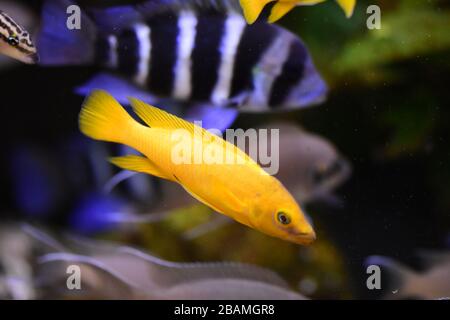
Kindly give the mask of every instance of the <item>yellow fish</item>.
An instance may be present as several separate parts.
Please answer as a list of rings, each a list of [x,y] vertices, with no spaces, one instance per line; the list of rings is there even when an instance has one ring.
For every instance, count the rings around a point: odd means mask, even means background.
[[[148,105],[136,99],[129,99],[134,111],[148,126],[143,125],[133,119],[113,97],[104,91],[94,91],[84,104],[80,114],[79,122],[81,131],[89,137],[98,140],[124,144],[138,150],[143,156],[130,155],[111,159],[112,163],[124,169],[149,174],[178,183],[195,198],[218,212],[230,217],[241,223],[274,237],[300,244],[309,244],[315,240],[315,233],[296,201],[277,179],[269,175],[244,152],[233,145],[202,128],[159,109]],[[180,146],[180,142],[184,145],[191,143],[202,148],[199,152],[223,152],[224,159],[236,159],[232,162],[198,163],[193,159],[199,155],[194,152],[187,162],[174,161],[175,150]]]
[[[269,17],[269,22],[271,23],[275,22],[280,19],[295,7],[300,6],[313,5],[324,2],[326,0],[240,0],[241,7],[243,8],[244,14],[247,22],[251,24],[255,22],[260,15],[266,5],[271,2],[278,1],[273,7],[271,13]],[[336,0],[341,7],[344,11],[347,17],[351,17],[353,13],[356,4],[356,0]]]

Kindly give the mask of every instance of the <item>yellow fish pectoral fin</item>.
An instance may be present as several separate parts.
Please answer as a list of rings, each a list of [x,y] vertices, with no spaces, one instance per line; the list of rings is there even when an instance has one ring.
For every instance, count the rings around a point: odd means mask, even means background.
[[[164,173],[148,159],[144,157],[133,155],[129,155],[127,156],[110,158],[110,162],[115,165],[122,169],[148,174],[168,180],[174,181],[174,177],[172,177]]]
[[[275,1],[273,0],[240,0],[241,7],[243,8],[244,15],[246,20],[249,24],[253,24],[256,21],[266,5],[269,3]]]

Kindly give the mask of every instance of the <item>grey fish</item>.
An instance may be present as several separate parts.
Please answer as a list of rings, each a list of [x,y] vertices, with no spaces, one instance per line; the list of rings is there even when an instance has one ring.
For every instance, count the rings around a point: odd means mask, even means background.
[[[75,254],[67,252],[57,252],[48,254],[41,257],[42,270],[48,274],[47,278],[51,284],[59,285],[61,280],[66,278],[66,267],[70,264],[78,264],[82,267],[83,280],[87,287],[83,294],[87,296],[100,295],[95,298],[144,299],[184,299],[188,300],[203,299],[305,299],[303,296],[289,289],[284,280],[271,271],[258,267],[244,264],[219,262],[215,263],[177,263],[166,261],[132,248],[109,244],[102,244],[87,240],[77,240],[73,247],[85,254]],[[104,286],[108,287],[112,286],[120,288],[117,295],[111,289],[103,292]],[[88,274],[88,278],[83,277]]]
[[[276,176],[291,193],[300,203],[306,203],[329,198],[334,190],[344,183],[351,176],[351,165],[332,143],[325,138],[311,132],[306,131],[300,127],[294,124],[285,122],[276,122],[260,127],[267,129],[280,129],[279,149],[280,155],[279,170]],[[270,150],[270,145],[266,149],[263,144],[260,152],[267,155]]]
[[[371,256],[366,261],[366,265],[379,265],[382,269],[382,276],[387,274],[389,282],[387,290],[384,290],[384,299],[433,299],[450,299],[450,252],[433,252],[423,251],[420,255],[427,266],[426,270],[422,272],[418,272],[399,262],[387,257],[379,256]]]

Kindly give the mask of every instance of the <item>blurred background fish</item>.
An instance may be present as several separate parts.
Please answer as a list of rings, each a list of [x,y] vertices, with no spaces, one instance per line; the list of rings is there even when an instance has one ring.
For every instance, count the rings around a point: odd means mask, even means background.
[[[151,1],[145,4],[89,9],[82,13],[81,30],[70,30],[66,27],[67,17],[66,9],[71,3],[64,0],[47,0],[42,10],[43,26],[38,40],[42,66],[95,65],[108,72],[99,74],[76,91],[85,96],[95,89],[105,89],[123,104],[128,104],[126,96],[133,96],[151,104],[168,108],[160,99],[166,99],[190,106],[180,114],[191,120],[204,120],[204,127],[223,129],[219,124],[228,118],[229,125],[237,114],[234,110],[258,112],[302,108],[323,102],[328,88],[314,66],[309,52],[299,37],[280,27],[262,22],[248,26],[237,7],[229,5],[229,1],[217,1],[215,5],[194,1]]]
[[[34,285],[34,271],[32,265],[33,253],[33,240],[24,233],[17,224],[11,223],[9,224],[2,224],[0,227],[0,300],[8,299],[23,300],[35,299],[37,296]]]
[[[36,48],[33,42],[32,42],[30,33],[5,12],[0,9],[0,53],[7,56],[27,64],[34,64],[38,62],[39,58]]]
[[[302,128],[289,122],[272,122],[259,127],[268,130],[268,141],[271,141],[271,134],[272,130],[279,130],[279,172],[275,175],[300,203],[319,201],[332,201],[333,197],[332,192],[346,181],[351,176],[351,166],[349,162],[337,149],[330,141],[325,138],[311,132],[308,132]],[[268,155],[276,150],[271,150],[271,144],[267,143],[258,143],[258,154]]]
[[[425,266],[425,270],[417,271],[391,258],[380,256],[371,256],[366,261],[366,265],[377,265],[382,268],[382,272],[381,276],[387,278],[387,288],[383,288],[383,293],[382,297],[385,299],[428,299],[426,300],[450,299],[450,265],[450,251],[421,251],[420,255],[422,262]]]
[[[249,300],[305,300],[305,297],[292,290],[280,276],[269,270],[255,266],[243,264],[223,262],[205,263],[178,263],[166,261],[144,252],[132,248],[109,243],[100,243],[78,238],[72,238],[69,244],[75,250],[71,251],[49,253],[40,257],[38,271],[42,283],[41,290],[47,293],[47,298],[56,298],[65,295],[80,298],[113,299],[154,299],[187,300],[218,300],[222,299]],[[67,266],[72,264],[80,265],[83,276],[83,288],[75,293],[62,289],[61,283],[65,283]]]
[[[38,17],[31,9],[24,5],[15,1],[2,0],[0,3],[0,7],[1,11],[8,13],[11,17],[14,17],[15,21],[19,24],[26,30],[30,33],[32,39],[33,39],[38,26]],[[14,62],[18,61],[6,56],[0,55],[0,68],[8,68],[17,64],[19,64]]]

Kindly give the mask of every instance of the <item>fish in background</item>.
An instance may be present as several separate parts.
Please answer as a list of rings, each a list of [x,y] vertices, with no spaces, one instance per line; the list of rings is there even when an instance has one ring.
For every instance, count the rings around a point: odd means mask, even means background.
[[[47,0],[43,8],[43,27],[38,40],[42,66],[93,65],[105,70],[76,91],[80,94],[87,95],[94,89],[103,89],[109,92],[122,104],[128,104],[127,96],[132,96],[154,105],[167,106],[162,101],[169,99],[182,105],[187,104],[180,115],[189,120],[212,119],[202,126],[209,128],[220,128],[220,122],[232,123],[238,111],[260,112],[301,108],[317,104],[323,101],[327,92],[327,87],[315,67],[306,47],[297,36],[280,27],[262,22],[250,26],[246,24],[238,6],[230,5],[231,1],[150,1],[146,4],[99,8],[86,8],[82,15],[80,30],[69,30],[66,26],[67,17],[66,8],[72,3],[64,0]]]
[[[32,36],[35,32],[38,24],[38,19],[30,9],[16,1],[12,1],[0,0],[0,10],[7,12],[10,16],[15,18],[21,25],[25,29],[29,31]],[[0,55],[0,68],[3,69],[11,67],[15,65],[16,60],[11,59],[8,57]]]
[[[279,129],[279,172],[275,175],[300,203],[319,201],[334,202],[338,201],[332,192],[346,181],[350,177],[352,169],[350,164],[331,142],[325,138],[313,133],[309,132],[294,124],[286,122],[272,122],[260,127],[268,130],[268,142],[271,138],[271,129]],[[272,151],[269,144],[259,144],[259,153],[264,154],[270,154]]]
[[[33,269],[31,263],[33,252],[32,240],[27,235],[23,233],[17,225],[5,223],[0,226],[0,300],[8,299],[23,300],[27,300],[35,298],[37,294],[33,284]]]
[[[67,241],[67,251],[56,250],[40,257],[37,272],[40,283],[40,290],[45,293],[45,298],[64,298],[127,299],[212,300],[248,300],[267,300],[305,300],[304,296],[290,289],[284,280],[277,274],[267,269],[247,264],[226,262],[200,263],[178,263],[166,261],[136,249],[115,244],[72,237]],[[81,290],[69,291],[66,286],[67,276],[67,265],[76,264],[80,266],[83,277],[83,284]]]
[[[71,229],[83,233],[100,232],[117,228],[117,214],[126,216],[133,211],[130,204],[140,200],[152,201],[154,193],[148,183],[137,176],[123,184],[129,192],[124,197],[120,188],[113,192],[103,192],[106,184],[117,171],[112,165],[104,165],[105,158],[112,155],[120,155],[122,151],[117,148],[111,150],[102,144],[95,145],[89,140],[80,136],[67,139],[64,144],[52,148],[35,145],[24,145],[13,148],[9,153],[9,168],[12,204],[11,210],[18,213],[22,218],[34,221],[57,223],[64,222],[69,224]]]
[[[31,39],[30,33],[5,12],[4,12],[0,6],[0,52],[1,54],[12,58],[27,64],[33,64],[37,63],[39,59],[36,48]]]
[[[29,300],[42,298],[42,293],[39,288],[40,284],[40,280],[36,275],[39,257],[52,252],[65,250],[65,247],[42,230],[29,225],[4,221],[0,226],[0,300]]]
[[[269,23],[273,23],[280,19],[297,6],[308,6],[318,4],[323,2],[327,0],[239,0],[244,12],[247,22],[251,24],[255,22],[261,14],[266,6],[270,3],[275,2],[271,9],[270,15],[268,19]],[[350,18],[353,14],[354,9],[356,4],[356,0],[335,0],[344,11],[347,17]]]
[[[366,265],[377,265],[381,267],[382,271],[382,276],[387,274],[388,278],[388,289],[384,290],[382,298],[387,299],[450,299],[450,251],[441,252],[435,251],[421,251],[420,256],[427,268],[423,272],[418,272],[399,262],[391,258],[380,256],[371,256],[366,261]]]

